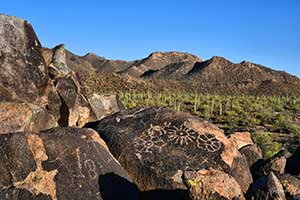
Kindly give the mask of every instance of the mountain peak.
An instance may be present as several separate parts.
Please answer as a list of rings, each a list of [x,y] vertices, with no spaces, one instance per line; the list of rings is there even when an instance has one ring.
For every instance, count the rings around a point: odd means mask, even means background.
[[[192,54],[184,52],[172,51],[164,52],[158,51],[156,51],[152,53],[146,58],[148,59],[152,59],[169,58],[173,58],[190,59],[194,59],[198,61],[202,61],[202,59]]]
[[[230,61],[223,57],[219,56],[214,56],[210,59],[208,60],[212,62],[222,63],[227,62],[228,63],[232,63]]]

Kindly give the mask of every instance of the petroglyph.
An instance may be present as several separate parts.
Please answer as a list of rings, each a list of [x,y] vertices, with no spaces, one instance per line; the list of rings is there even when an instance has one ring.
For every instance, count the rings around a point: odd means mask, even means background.
[[[160,152],[165,146],[170,145],[175,145],[185,147],[183,146],[194,145],[199,149],[212,153],[217,151],[221,149],[222,145],[221,141],[217,140],[213,134],[209,133],[204,133],[198,132],[186,126],[186,122],[185,122],[178,126],[170,124],[172,122],[165,122],[162,126],[156,125],[151,124],[149,129],[145,131],[138,137],[134,139],[133,144],[136,150],[138,157],[143,153],[151,153],[155,149]]]
[[[163,140],[159,138],[148,134],[145,134],[140,137],[136,138],[133,143],[134,146],[138,154],[139,153],[152,153],[152,150],[156,149],[160,151],[166,145],[167,145]]]
[[[85,178],[84,174],[82,174],[82,168],[81,159],[80,152],[81,154],[80,149],[81,148],[77,147],[76,150],[77,163],[79,174],[77,175],[73,175],[77,178]]]
[[[89,177],[92,179],[96,179],[98,176],[97,172],[96,171],[96,166],[93,160],[89,159],[85,160],[84,163],[85,166],[88,170]]]
[[[173,126],[169,126],[167,129],[168,136],[167,134],[168,139],[176,144],[184,145],[188,145],[190,143],[195,141],[198,135],[195,131],[185,126],[185,123],[179,127]]]
[[[222,143],[218,140],[217,140],[215,136],[209,133],[205,133],[198,136],[196,141],[197,143],[197,147],[207,151],[210,152],[215,152],[222,148]]]
[[[25,189],[31,192],[32,194],[37,195],[42,194],[49,195],[52,199],[53,200],[57,200],[56,193],[56,187],[55,183],[54,178],[58,172],[57,170],[47,171],[44,170],[42,166],[42,162],[47,160],[48,158],[42,139],[39,136],[32,134],[30,136],[29,134],[27,141],[36,163],[36,171],[32,172],[22,181],[14,183],[14,187],[19,188]]]

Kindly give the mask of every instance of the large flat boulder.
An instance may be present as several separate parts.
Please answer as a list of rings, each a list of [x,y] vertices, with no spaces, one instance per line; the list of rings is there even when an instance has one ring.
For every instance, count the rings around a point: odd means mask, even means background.
[[[119,161],[142,191],[158,189],[166,189],[170,190],[179,189],[187,189],[182,179],[182,175],[187,171],[195,171],[210,168],[222,171],[233,176],[240,185],[245,193],[252,180],[252,178],[245,158],[239,152],[234,144],[226,137],[222,131],[211,124],[189,114],[175,111],[173,109],[161,107],[140,107],[121,111],[100,121],[99,123],[89,124],[95,128],[108,145],[112,153]]]
[[[0,199],[8,199],[36,200],[47,199],[51,200],[66,199],[85,199],[89,200],[96,199],[104,199],[113,195],[120,195],[124,199],[137,199],[137,191],[126,173],[115,158],[112,156],[104,142],[95,131],[87,129],[65,128],[55,128],[47,131],[40,132],[36,134],[26,133],[15,133],[0,135]],[[110,184],[111,188],[106,185]]]

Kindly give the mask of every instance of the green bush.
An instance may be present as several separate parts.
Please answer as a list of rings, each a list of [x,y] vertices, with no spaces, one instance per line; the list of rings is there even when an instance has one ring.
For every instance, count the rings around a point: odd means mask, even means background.
[[[274,141],[274,136],[272,133],[268,132],[256,132],[252,134],[252,138],[254,142],[255,143],[260,146],[261,150],[262,149],[264,159],[269,158],[278,152],[279,152],[282,147],[280,143]]]

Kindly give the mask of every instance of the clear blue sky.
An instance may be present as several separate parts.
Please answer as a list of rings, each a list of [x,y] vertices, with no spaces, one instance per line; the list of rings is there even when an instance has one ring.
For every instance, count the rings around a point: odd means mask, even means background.
[[[33,25],[43,45],[47,47],[52,47],[60,43],[64,43],[68,49],[80,55],[90,52],[112,59],[120,59],[131,60],[146,57],[151,51],[180,51],[189,52],[206,59],[216,55],[223,56],[235,62],[246,60],[262,64],[277,69],[283,70],[296,75],[300,75],[300,0],[294,0],[180,0],[119,0],[80,0],[2,0],[0,7],[0,12],[26,19]]]

